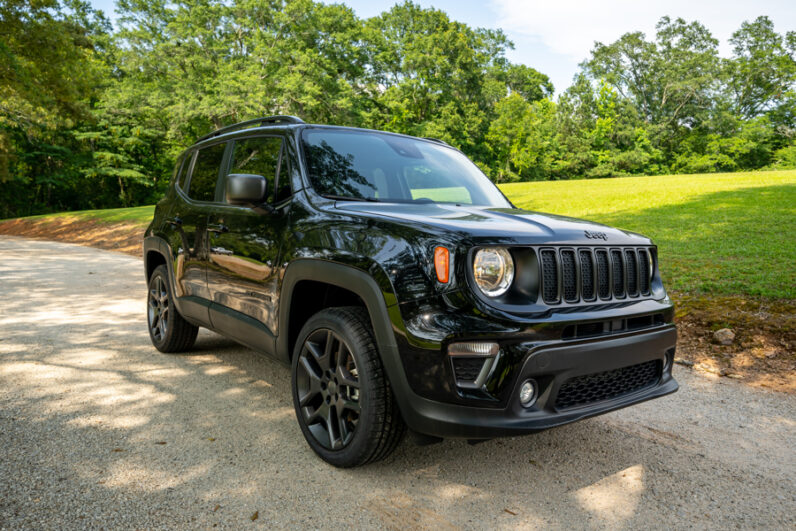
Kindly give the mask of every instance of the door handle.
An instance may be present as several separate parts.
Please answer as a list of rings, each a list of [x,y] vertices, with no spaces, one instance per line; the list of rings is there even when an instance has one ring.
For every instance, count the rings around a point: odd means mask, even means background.
[[[182,226],[182,219],[177,216],[173,217],[175,218],[168,218],[167,221],[170,224],[175,227],[179,227]]]
[[[208,232],[219,233],[225,233],[229,232],[229,228],[225,225],[221,224],[215,225],[217,224],[209,224],[207,228]]]

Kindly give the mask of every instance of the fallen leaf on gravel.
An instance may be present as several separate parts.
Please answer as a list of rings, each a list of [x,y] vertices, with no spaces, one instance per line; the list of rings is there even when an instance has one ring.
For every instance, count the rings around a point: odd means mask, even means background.
[[[218,503],[213,509],[213,512],[217,512],[221,507]]]
[[[115,448],[111,451],[116,452],[124,452],[124,449],[120,448]]]
[[[539,463],[535,460],[533,459],[529,459],[529,463],[538,467],[540,467]]]
[[[517,513],[512,511],[508,509],[504,509],[504,512],[508,513],[508,514],[516,516],[517,514]]]
[[[208,441],[213,442],[216,440],[214,437],[211,437],[207,438]]]
[[[259,513],[258,511],[254,511],[256,512],[249,518],[253,521],[257,520],[259,517]]]
[[[155,444],[161,445],[165,445],[167,444],[166,441],[157,441],[159,442],[155,442]]]

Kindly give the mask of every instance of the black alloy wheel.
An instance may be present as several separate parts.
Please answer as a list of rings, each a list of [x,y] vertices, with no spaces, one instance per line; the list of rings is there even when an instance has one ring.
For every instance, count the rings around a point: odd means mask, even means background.
[[[360,414],[358,370],[350,349],[343,339],[331,330],[325,329],[317,329],[305,340],[300,354],[296,377],[296,383],[303,419],[315,439],[325,448],[332,450],[342,449],[350,442],[356,429]]]
[[[159,265],[150,276],[147,299],[147,318],[149,334],[153,345],[162,352],[180,352],[188,350],[194,345],[198,332],[198,327],[186,321],[176,308],[168,282],[168,271],[165,265]]]
[[[151,335],[153,339],[158,342],[162,342],[166,335],[168,329],[169,313],[169,296],[166,285],[162,276],[156,274],[150,286],[148,298],[148,321]]]
[[[298,336],[292,360],[292,385],[295,411],[303,434],[309,445],[323,459],[336,467],[352,467],[383,459],[396,448],[405,431],[405,426],[384,370],[371,328],[370,319],[366,309],[359,307],[338,307],[323,310],[311,317],[304,325]]]

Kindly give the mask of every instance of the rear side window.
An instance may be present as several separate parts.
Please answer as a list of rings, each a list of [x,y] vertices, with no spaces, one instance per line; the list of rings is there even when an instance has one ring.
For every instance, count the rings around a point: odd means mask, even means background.
[[[269,202],[273,202],[276,182],[279,170],[282,141],[281,137],[254,137],[235,141],[230,173],[254,174],[263,176],[267,182],[267,195],[265,199]]]
[[[189,185],[188,196],[195,200],[204,201],[213,201],[215,198],[215,190],[220,168],[222,162],[225,149],[225,144],[221,143],[200,150],[197,155]]]
[[[179,161],[175,169],[175,186],[179,188],[183,188],[186,180],[186,176],[193,156],[193,152],[184,155]]]

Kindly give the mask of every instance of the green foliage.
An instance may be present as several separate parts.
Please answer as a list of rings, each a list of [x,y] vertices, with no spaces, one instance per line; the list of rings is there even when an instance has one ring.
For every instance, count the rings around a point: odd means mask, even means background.
[[[570,87],[555,100],[549,78],[535,69],[507,61],[506,53],[513,45],[500,30],[478,29],[450,19],[446,12],[405,1],[370,19],[359,19],[348,6],[309,0],[118,0],[119,26],[116,31],[82,0],[6,0],[0,10],[0,217],[58,210],[134,205],[153,201],[163,192],[177,155],[207,131],[242,120],[270,114],[295,114],[310,122],[367,127],[441,139],[464,151],[496,182],[756,169],[796,167],[796,33],[778,34],[766,16],[742,24],[730,41],[734,55],[726,60],[718,56],[718,42],[701,23],[662,17],[651,39],[639,32],[627,33],[611,44],[597,43]]]

